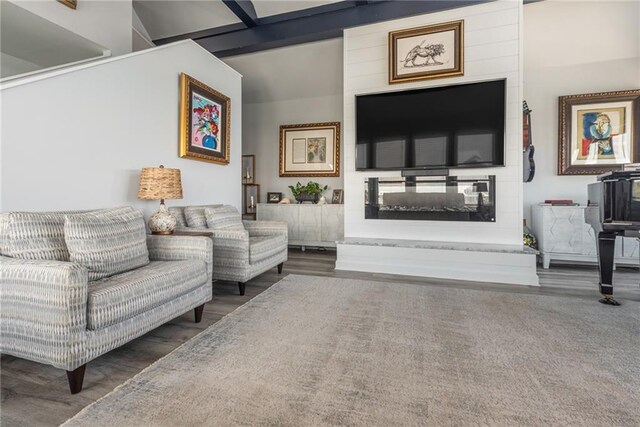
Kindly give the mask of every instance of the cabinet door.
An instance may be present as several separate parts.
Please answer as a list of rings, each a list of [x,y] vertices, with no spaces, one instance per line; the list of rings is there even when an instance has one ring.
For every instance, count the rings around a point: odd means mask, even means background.
[[[279,221],[286,222],[288,227],[288,240],[299,240],[298,213],[298,205],[272,204],[258,204],[257,211],[257,220],[274,221]]]
[[[324,242],[335,242],[343,239],[344,235],[344,221],[343,219],[344,205],[329,205],[322,205],[322,216],[321,239]]]
[[[632,259],[638,260],[639,256],[640,246],[638,240],[639,239],[627,237],[622,238],[617,240],[622,240],[623,249],[622,252],[622,257]]]
[[[545,245],[544,251],[550,253],[575,254],[579,254],[583,253],[584,213],[582,207],[569,207],[547,206],[543,211],[543,238]]]
[[[321,206],[313,204],[298,204],[299,212],[299,216],[298,220],[299,226],[299,240],[309,242],[319,242],[321,239]]]

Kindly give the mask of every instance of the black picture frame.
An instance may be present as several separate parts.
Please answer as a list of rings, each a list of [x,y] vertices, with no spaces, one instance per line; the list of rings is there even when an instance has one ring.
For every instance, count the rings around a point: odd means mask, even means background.
[[[282,193],[280,192],[268,192],[267,195],[267,203],[279,203],[282,199]]]

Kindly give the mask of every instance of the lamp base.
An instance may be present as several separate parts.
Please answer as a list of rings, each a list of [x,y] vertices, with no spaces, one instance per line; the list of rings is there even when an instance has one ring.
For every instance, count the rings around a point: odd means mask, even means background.
[[[161,202],[159,211],[155,213],[150,217],[148,222],[149,228],[152,234],[167,235],[172,234],[176,226],[177,222],[176,217],[167,210],[163,202]]]

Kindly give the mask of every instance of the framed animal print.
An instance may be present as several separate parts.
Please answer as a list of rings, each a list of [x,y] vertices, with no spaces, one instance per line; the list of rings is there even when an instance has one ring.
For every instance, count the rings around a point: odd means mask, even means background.
[[[559,122],[558,175],[594,175],[623,169],[623,165],[640,162],[640,136],[637,129],[640,124],[640,89],[633,90],[563,96],[559,97]]]
[[[228,165],[230,152],[230,98],[184,73],[180,77],[180,131],[179,156],[192,159]]]
[[[390,32],[389,37],[389,83],[399,83],[419,80],[460,76],[464,74],[464,20],[449,22]]]
[[[340,157],[340,122],[327,122],[319,123],[284,125],[280,127],[279,177],[339,177]]]

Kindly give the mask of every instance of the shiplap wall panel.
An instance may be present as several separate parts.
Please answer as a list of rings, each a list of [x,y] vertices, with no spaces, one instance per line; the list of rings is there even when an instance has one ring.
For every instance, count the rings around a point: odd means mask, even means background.
[[[522,244],[522,125],[521,121],[522,79],[521,37],[522,7],[520,2],[506,0],[494,2],[349,29],[344,32],[344,114],[343,125],[345,205],[345,237],[416,239],[478,243]],[[399,177],[400,172],[355,172],[355,96],[359,95],[487,81],[506,78],[505,167],[452,170],[452,174],[461,176],[496,175],[497,191],[496,223],[421,221],[364,220],[364,180],[368,177]],[[397,30],[450,21],[464,19],[465,71],[464,76],[389,85],[388,80],[388,32]]]

